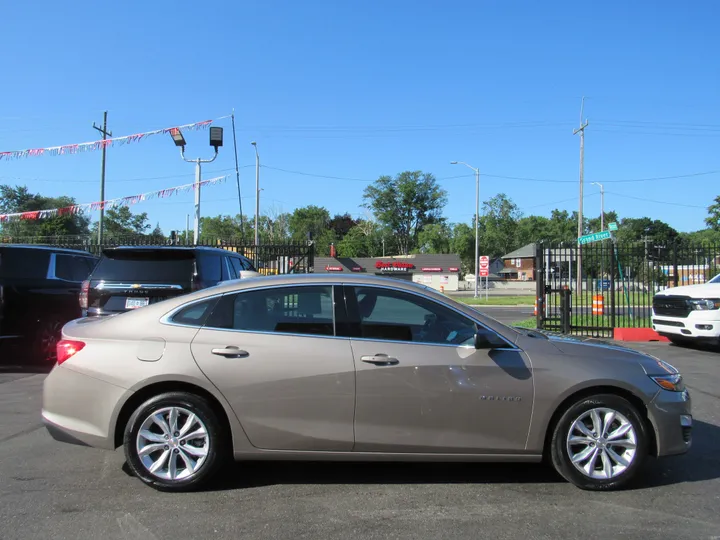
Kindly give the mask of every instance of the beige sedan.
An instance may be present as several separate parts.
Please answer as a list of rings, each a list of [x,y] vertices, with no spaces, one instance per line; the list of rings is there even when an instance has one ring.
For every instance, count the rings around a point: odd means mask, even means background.
[[[692,422],[690,397],[677,370],[659,359],[621,347],[548,336],[539,332],[510,328],[427,288],[386,277],[351,275],[299,275],[240,280],[104,319],[81,319],[64,326],[57,364],[45,381],[42,419],[57,440],[112,450],[123,445],[128,464],[139,479],[158,489],[173,491],[194,489],[206,483],[229,460],[371,460],[540,462],[545,455],[563,477],[583,489],[615,489],[634,478],[647,457],[681,454],[690,448]]]

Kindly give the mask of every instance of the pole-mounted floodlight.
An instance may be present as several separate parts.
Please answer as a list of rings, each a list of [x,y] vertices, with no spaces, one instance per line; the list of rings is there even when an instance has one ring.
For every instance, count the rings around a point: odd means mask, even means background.
[[[197,245],[199,240],[200,224],[200,195],[202,182],[201,179],[201,164],[213,162],[218,157],[218,148],[223,145],[223,129],[220,127],[210,127],[210,146],[214,146],[215,154],[211,159],[187,159],[184,154],[186,142],[179,128],[171,128],[169,132],[176,146],[181,148],[181,158],[187,162],[195,163],[196,167],[194,192],[195,196],[194,235],[193,243]]]
[[[169,131],[174,142],[177,147],[183,147],[187,144],[179,128],[173,128]]]
[[[223,127],[210,127],[210,146],[213,146],[217,152],[218,147],[223,147]]]

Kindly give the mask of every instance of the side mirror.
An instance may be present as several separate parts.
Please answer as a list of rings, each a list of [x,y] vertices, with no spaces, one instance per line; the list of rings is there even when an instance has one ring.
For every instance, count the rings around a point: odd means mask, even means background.
[[[493,332],[483,328],[478,328],[474,337],[474,345],[475,349],[491,349],[508,347],[508,344],[503,339]]]
[[[483,332],[479,331],[475,333],[474,340],[474,346],[476,350],[485,349],[492,349],[493,347],[489,339],[487,339],[487,335]]]

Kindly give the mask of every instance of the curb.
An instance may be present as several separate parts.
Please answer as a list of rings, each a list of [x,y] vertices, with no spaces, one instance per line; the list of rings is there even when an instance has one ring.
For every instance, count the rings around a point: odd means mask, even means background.
[[[617,341],[644,342],[669,342],[669,339],[659,335],[657,332],[649,328],[615,328],[613,334],[613,339]]]

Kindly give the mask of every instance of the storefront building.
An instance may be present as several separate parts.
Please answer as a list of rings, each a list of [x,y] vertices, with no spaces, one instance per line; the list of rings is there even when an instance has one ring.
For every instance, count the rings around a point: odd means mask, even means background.
[[[437,290],[450,291],[457,291],[460,279],[460,257],[452,254],[418,254],[405,256],[369,258],[319,257],[315,258],[314,273],[369,273],[390,278],[401,279],[429,286]]]

